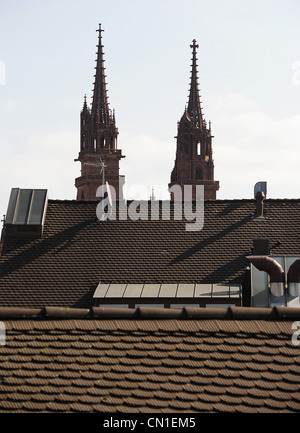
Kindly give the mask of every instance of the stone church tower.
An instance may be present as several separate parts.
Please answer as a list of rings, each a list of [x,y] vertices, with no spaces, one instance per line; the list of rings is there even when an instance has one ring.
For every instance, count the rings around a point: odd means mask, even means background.
[[[211,123],[208,128],[206,122],[203,117],[201,108],[197,73],[197,47],[196,40],[193,40],[192,49],[192,65],[190,89],[188,104],[182,117],[178,125],[177,146],[175,164],[171,174],[171,180],[169,188],[175,185],[192,185],[192,199],[196,200],[196,185],[204,185],[204,199],[216,200],[216,192],[219,188],[219,182],[214,180],[214,165],[212,153],[212,146]]]
[[[99,186],[107,182],[115,188],[117,200],[123,198],[122,189],[124,182],[124,176],[119,176],[119,161],[123,156],[121,150],[117,148],[117,142],[118,130],[116,126],[115,112],[110,111],[106,87],[104,60],[103,56],[102,33],[101,24],[99,24],[99,40],[97,54],[95,79],[91,109],[88,107],[85,95],[83,108],[80,117],[80,127],[81,131],[80,140],[80,152],[77,161],[81,161],[81,176],[75,179],[75,185],[77,189],[77,200],[99,200],[100,198],[96,196],[96,192]]]

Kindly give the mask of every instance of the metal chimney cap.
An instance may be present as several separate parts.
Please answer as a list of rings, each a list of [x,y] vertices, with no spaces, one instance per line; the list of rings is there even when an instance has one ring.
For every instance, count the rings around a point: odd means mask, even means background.
[[[264,198],[266,198],[267,194],[267,182],[265,181],[259,181],[261,182],[257,182],[254,187],[254,196],[256,199],[257,193],[259,193],[260,192],[264,194]]]

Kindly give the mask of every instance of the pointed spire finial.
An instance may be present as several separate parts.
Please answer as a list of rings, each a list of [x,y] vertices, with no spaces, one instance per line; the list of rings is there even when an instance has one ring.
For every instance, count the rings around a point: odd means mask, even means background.
[[[87,97],[85,93],[84,97],[84,101],[83,104],[82,113],[89,113],[90,111],[87,104]]]
[[[199,46],[196,42],[196,38],[195,40],[194,38],[192,42],[194,43],[191,45],[190,44],[190,48],[193,48],[193,53],[197,54],[196,53],[196,49],[200,47]]]
[[[95,123],[108,124],[109,122],[109,108],[107,92],[106,87],[104,60],[104,55],[102,41],[102,37],[101,33],[104,31],[101,27],[101,24],[99,24],[99,28],[95,31],[99,32],[99,38],[97,54],[95,80],[94,85],[92,105],[91,113]]]
[[[102,29],[101,24],[100,22],[99,24],[99,28],[95,30],[97,31],[95,32],[99,32],[100,33],[99,35],[100,37],[101,32],[104,32],[104,29]]]
[[[192,48],[192,64],[191,79],[188,106],[187,110],[190,116],[196,127],[203,128],[204,124],[201,105],[200,102],[200,98],[198,82],[197,59],[197,48],[199,47],[194,38],[193,43],[190,47]]]

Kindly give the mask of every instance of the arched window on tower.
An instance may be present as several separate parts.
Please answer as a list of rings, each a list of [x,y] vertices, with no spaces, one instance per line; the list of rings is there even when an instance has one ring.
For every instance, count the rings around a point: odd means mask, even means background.
[[[201,144],[199,140],[197,143],[197,155],[201,155]]]

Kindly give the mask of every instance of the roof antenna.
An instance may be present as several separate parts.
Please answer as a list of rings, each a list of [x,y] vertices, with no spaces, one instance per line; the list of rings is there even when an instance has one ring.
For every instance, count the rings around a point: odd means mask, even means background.
[[[100,167],[100,175],[102,172],[102,183],[104,186],[105,182],[105,168],[107,167],[101,157],[99,157],[100,161],[99,162],[83,161],[84,166],[85,165],[88,165],[98,167]]]
[[[105,180],[105,168],[107,167],[104,162],[101,158],[100,156],[100,167],[101,165],[100,171],[100,175],[102,172],[102,183],[104,186]]]
[[[154,193],[154,187],[152,187],[152,192],[150,198],[151,201],[155,201],[156,199]]]

